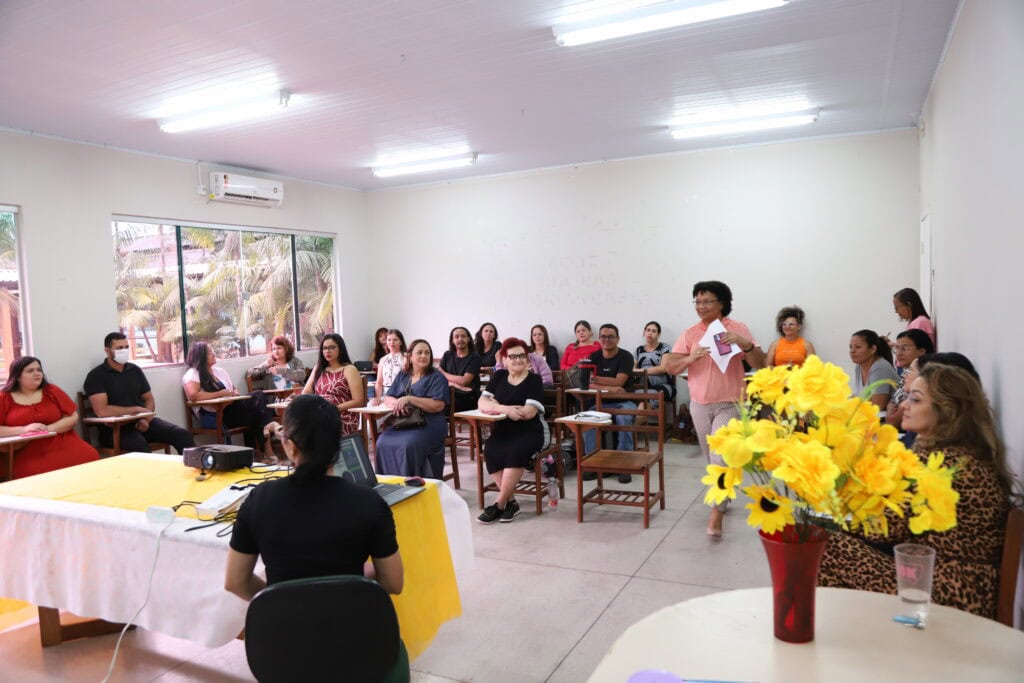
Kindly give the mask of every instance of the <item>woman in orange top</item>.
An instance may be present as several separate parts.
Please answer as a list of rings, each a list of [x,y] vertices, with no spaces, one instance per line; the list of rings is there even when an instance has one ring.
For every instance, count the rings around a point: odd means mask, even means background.
[[[816,353],[813,344],[800,336],[804,319],[804,313],[802,309],[796,306],[782,308],[776,316],[776,327],[780,337],[771,344],[767,352],[767,365],[772,366],[801,366],[808,356]]]

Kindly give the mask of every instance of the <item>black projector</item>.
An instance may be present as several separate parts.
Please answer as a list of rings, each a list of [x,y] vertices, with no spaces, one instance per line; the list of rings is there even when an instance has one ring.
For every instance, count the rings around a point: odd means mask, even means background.
[[[214,445],[185,448],[183,454],[183,461],[186,466],[206,471],[231,471],[251,467],[253,463],[254,450],[250,447],[218,444]]]

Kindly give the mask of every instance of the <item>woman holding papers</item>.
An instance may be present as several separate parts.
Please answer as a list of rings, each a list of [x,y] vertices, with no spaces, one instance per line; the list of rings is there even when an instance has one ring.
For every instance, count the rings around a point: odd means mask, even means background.
[[[478,407],[482,412],[495,415],[505,415],[506,419],[494,423],[490,437],[486,441],[484,454],[487,470],[500,490],[495,503],[486,507],[477,520],[484,524],[490,524],[496,521],[511,522],[520,510],[514,495],[515,489],[532,458],[543,446],[544,429],[543,382],[537,374],[530,371],[526,342],[515,338],[505,339],[497,357],[508,369],[496,370],[479,400]]]
[[[20,478],[84,463],[99,459],[97,451],[79,437],[74,428],[79,421],[75,404],[64,391],[46,380],[38,358],[25,356],[11,363],[8,382],[0,390],[0,437],[27,437],[34,433],[57,432],[56,436],[26,442],[23,448],[16,453],[10,478]]]
[[[688,384],[691,398],[690,409],[701,449],[707,462],[723,463],[719,455],[710,453],[707,443],[707,436],[728,423],[730,419],[738,417],[737,402],[742,399],[745,386],[743,359],[753,368],[762,368],[765,362],[765,354],[753,339],[747,325],[728,317],[732,309],[732,293],[728,286],[718,281],[703,281],[695,284],[692,291],[693,303],[700,320],[680,335],[665,362],[668,372],[675,375],[688,370]],[[722,536],[722,521],[728,501],[711,509],[707,530],[709,537],[718,538]]]

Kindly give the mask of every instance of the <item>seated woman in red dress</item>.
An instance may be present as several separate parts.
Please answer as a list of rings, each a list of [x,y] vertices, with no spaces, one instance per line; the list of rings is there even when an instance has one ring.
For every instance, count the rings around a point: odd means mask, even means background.
[[[12,362],[9,371],[9,379],[0,391],[0,437],[11,437],[33,432],[57,432],[56,436],[27,442],[15,455],[11,478],[20,478],[97,460],[99,456],[96,450],[80,438],[74,429],[78,421],[77,407],[65,392],[47,381],[37,358],[26,356]]]

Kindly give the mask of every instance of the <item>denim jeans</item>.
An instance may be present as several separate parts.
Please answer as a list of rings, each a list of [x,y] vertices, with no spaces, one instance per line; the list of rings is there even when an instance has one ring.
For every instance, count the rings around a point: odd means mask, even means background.
[[[624,432],[616,432],[617,438],[617,450],[632,451],[634,447],[633,432],[622,431]],[[584,432],[584,445],[586,454],[592,452],[596,445],[596,434],[598,430],[591,429]],[[635,410],[637,407],[636,403],[630,401],[618,402],[607,401],[602,403],[602,408],[618,408],[631,410]],[[634,422],[634,415],[613,415],[614,424],[619,425],[632,425]]]

